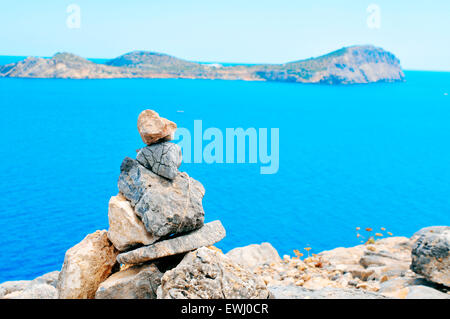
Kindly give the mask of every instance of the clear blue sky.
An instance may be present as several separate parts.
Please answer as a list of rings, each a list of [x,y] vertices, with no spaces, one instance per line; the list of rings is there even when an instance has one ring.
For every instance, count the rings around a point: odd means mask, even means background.
[[[189,60],[256,63],[280,63],[320,55],[344,46],[359,44],[374,44],[392,52],[400,58],[404,69],[441,70],[450,70],[450,0],[418,1],[394,0],[351,1],[347,0],[324,0],[307,1],[299,0],[225,0],[199,0],[195,1],[183,0],[130,0],[126,1],[104,0],[33,0],[0,0],[0,55],[23,55],[50,56],[57,52],[66,51],[90,58],[111,58],[133,50],[148,50],[166,53]],[[79,5],[81,12],[81,29],[71,29],[66,26],[67,6],[73,3]],[[367,26],[368,13],[366,9],[372,2],[380,7],[380,29],[372,29]]]

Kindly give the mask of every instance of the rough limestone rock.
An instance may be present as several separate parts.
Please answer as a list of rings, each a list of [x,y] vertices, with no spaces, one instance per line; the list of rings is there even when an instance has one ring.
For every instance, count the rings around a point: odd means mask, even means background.
[[[177,267],[166,272],[162,278],[161,285],[158,289],[157,294],[158,299],[239,299],[244,298],[259,299],[266,299],[271,297],[270,293],[264,283],[259,277],[235,264],[232,260],[217,250],[203,247],[195,251],[188,253]]]
[[[410,272],[409,268],[411,261],[411,243],[408,237],[389,237],[378,240],[373,244],[369,245],[359,245],[354,247],[344,248],[340,247],[329,251],[325,251],[318,254],[323,264],[325,269],[351,273],[353,277],[366,281],[374,279],[379,280],[384,276],[391,278],[405,275]]]
[[[435,232],[439,233],[449,228],[449,226],[427,226],[429,227],[425,227],[414,233],[410,238],[414,246],[415,243],[419,237],[430,232],[432,233]]]
[[[119,194],[119,195],[111,197],[109,204],[109,209],[108,213],[109,223],[108,238],[119,251],[123,251],[138,244],[149,245],[159,239],[159,238],[148,233],[142,221],[138,218],[133,209],[130,202],[123,196]]]
[[[341,247],[319,253],[323,260],[335,268],[342,270],[346,270],[357,266],[366,268],[370,266],[377,266],[381,265],[396,264],[399,260],[403,263],[410,263],[411,259],[410,256],[411,248],[409,238],[403,237],[387,237],[389,238],[380,239],[371,245],[362,245],[346,248]]]
[[[400,290],[409,286],[418,285],[425,285],[434,284],[422,278],[399,277],[382,282],[380,286],[379,292],[385,294],[389,294]]]
[[[147,169],[136,161],[130,158],[125,158],[121,166],[121,173],[119,177],[118,187],[120,191],[131,203],[135,208],[135,212],[142,220],[148,232],[156,236],[160,237],[171,234],[181,233],[194,230],[202,226],[204,221],[204,213],[202,203],[202,199],[205,193],[203,185],[199,182],[191,178],[185,173],[178,173],[173,181],[168,180],[158,175]]]
[[[1,284],[0,285],[0,298],[3,298],[8,295],[14,293],[19,292],[19,293],[26,289],[30,287],[30,281],[25,280],[22,280],[18,281],[8,281]]]
[[[405,299],[450,299],[450,295],[429,287],[417,285],[418,286],[411,286],[407,288],[408,290],[407,294]]]
[[[59,274],[59,271],[54,271],[38,277],[32,280],[12,281],[5,282],[0,285],[0,299],[11,299],[22,298],[24,292],[28,291],[26,295],[34,294],[35,297],[26,297],[28,298],[37,299],[41,298],[48,299],[44,296],[46,296],[50,299],[53,299],[51,289],[47,289],[47,287],[44,287],[41,294],[39,294],[39,290],[31,289],[34,286],[43,285],[47,286],[48,285],[56,288],[57,283]]]
[[[399,277],[395,278],[385,281],[380,284],[380,288],[378,292],[384,295],[392,298],[401,299],[415,299],[419,294],[421,295],[420,299],[433,299],[440,296],[445,299],[446,295],[449,297],[446,293],[441,290],[443,286],[429,281],[424,278],[415,276],[416,277],[407,276],[403,277]]]
[[[166,181],[155,174],[141,165],[137,161],[130,158],[126,157],[123,161],[120,168],[120,173],[118,181],[118,188],[121,193],[130,201],[132,206],[135,207],[142,197],[147,190],[154,184],[159,183],[159,180]],[[170,182],[166,180],[167,184],[167,187],[170,187]]]
[[[79,243],[66,252],[63,266],[59,276],[58,285],[59,299],[93,299],[99,285],[111,274],[116,263],[116,259],[118,252],[108,239],[106,230],[102,230],[88,235]]]
[[[172,180],[176,177],[178,173],[178,169],[181,165],[182,157],[181,148],[176,144],[169,142],[163,142],[148,146],[139,150],[136,159],[140,164],[147,168],[151,170],[156,174]]]
[[[410,249],[409,247],[401,251],[391,251],[384,249],[365,250],[359,262],[364,268],[383,266],[395,265],[400,268],[401,266],[404,271],[408,270],[411,262]]]
[[[248,246],[235,248],[229,251],[226,255],[236,263],[245,268],[252,269],[261,265],[281,262],[281,258],[275,248],[269,243],[266,242],[259,245],[255,244],[249,245]]]
[[[164,118],[160,117],[158,113],[152,110],[145,110],[141,112],[138,118],[138,124],[137,124],[139,133],[142,139],[145,144],[149,145],[153,144],[162,139],[167,140],[173,139],[173,136],[177,127],[175,123]]]
[[[412,236],[417,238],[412,251],[412,257],[411,270],[420,275],[422,275],[429,280],[450,287],[450,227],[432,227],[434,228],[429,228],[425,231],[420,231],[420,235]]]
[[[47,284],[41,283],[31,285],[26,289],[22,291],[16,291],[4,296],[3,299],[57,299],[58,293],[57,289],[53,286]]]
[[[220,241],[225,237],[226,233],[220,221],[217,220],[206,224],[199,229],[187,234],[184,234],[174,238],[161,241],[149,246],[141,247],[125,253],[119,254],[117,258],[118,262],[122,264],[137,264],[169,256],[191,251],[204,246],[210,246]]]
[[[386,297],[377,293],[367,291],[358,289],[352,289],[332,288],[328,287],[316,290],[307,289],[303,287],[292,285],[288,286],[269,286],[270,291],[276,299],[386,299]]]
[[[139,265],[131,267],[113,274],[99,286],[95,296],[96,299],[156,299],[156,288],[160,285],[162,274],[154,264],[147,264],[143,265]]]
[[[56,288],[57,286],[59,275],[60,272],[58,271],[52,271],[54,272],[47,273],[43,275],[38,277],[31,281],[31,283],[32,285],[37,284],[46,284],[52,286]]]

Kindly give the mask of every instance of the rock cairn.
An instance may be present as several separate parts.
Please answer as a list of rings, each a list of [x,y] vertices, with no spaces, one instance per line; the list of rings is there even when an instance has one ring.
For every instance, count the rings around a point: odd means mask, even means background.
[[[137,151],[136,159],[126,157],[121,164],[118,185],[119,193],[109,200],[109,230],[98,231],[89,235],[81,242],[67,251],[62,269],[56,286],[59,298],[71,299],[88,298],[111,299],[123,298],[132,299],[155,298],[266,298],[270,295],[264,283],[259,277],[235,264],[219,250],[211,246],[223,239],[227,233],[219,220],[204,224],[204,213],[202,202],[205,190],[201,183],[192,178],[186,173],[178,170],[181,164],[182,156],[180,147],[171,142],[177,127],[175,123],[159,116],[157,112],[150,110],[145,110],[138,117],[138,131],[146,146]]]

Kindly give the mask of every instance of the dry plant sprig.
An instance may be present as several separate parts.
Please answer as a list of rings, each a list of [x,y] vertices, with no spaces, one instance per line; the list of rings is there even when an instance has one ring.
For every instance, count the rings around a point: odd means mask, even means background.
[[[373,244],[375,243],[375,238],[379,237],[379,238],[387,236],[392,236],[394,235],[390,232],[386,231],[386,227],[380,227],[381,232],[377,232],[374,234],[372,234],[373,230],[374,229],[370,227],[364,228],[367,233],[366,237],[364,236],[360,233],[361,227],[356,227],[356,237],[359,238],[364,239],[360,241],[366,245]],[[384,232],[386,233],[384,235],[383,231]]]

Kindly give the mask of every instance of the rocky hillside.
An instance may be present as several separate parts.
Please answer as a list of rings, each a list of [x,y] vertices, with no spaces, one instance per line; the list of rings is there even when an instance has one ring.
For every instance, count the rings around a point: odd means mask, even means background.
[[[113,78],[176,78],[269,81],[335,84],[344,84],[403,81],[404,77],[399,60],[391,53],[372,46],[353,46],[330,53],[321,57],[281,64],[239,65],[232,66],[210,65],[186,61],[164,54],[142,51],[131,52],[114,59],[108,61],[104,64],[98,64],[68,53],[59,53],[48,59],[31,57],[19,62],[0,67],[0,77],[49,78],[70,78],[74,79]]]
[[[36,78],[60,78],[64,79],[68,78],[72,79],[111,78],[128,77],[128,72],[112,67],[100,64],[97,64],[75,55],[68,53],[57,53],[51,59],[30,57],[22,61],[4,66],[0,66],[0,77]]]
[[[196,70],[200,72],[207,69],[203,65],[196,63],[187,61],[173,57],[169,55],[159,53],[143,51],[135,51],[123,55],[108,61],[104,64],[112,66],[134,68],[151,71],[160,72],[163,70],[168,73],[182,73],[183,71]]]
[[[281,259],[276,250],[268,243],[237,248],[225,253],[213,246],[227,235],[219,219],[205,224],[202,202],[205,190],[201,183],[179,169],[182,155],[179,145],[170,142],[177,127],[175,123],[159,116],[155,111],[145,110],[139,116],[137,126],[142,140],[147,146],[138,150],[135,159],[126,157],[122,163],[118,180],[118,194],[110,199],[108,212],[109,228],[89,234],[79,243],[67,250],[61,270],[49,273],[30,281],[13,281],[0,284],[0,299],[176,299],[208,299],[327,298],[347,298],[380,299],[391,298],[450,299],[450,227],[445,226],[424,228],[411,237],[391,237],[377,240],[373,238],[362,245],[349,248],[338,248],[309,256],[303,259],[297,250],[295,257],[285,256]]]
[[[341,49],[320,57],[288,63],[278,66],[274,66],[264,67],[262,71],[257,71],[258,76],[271,81],[281,81],[311,83],[344,84],[361,83],[404,81],[404,75],[400,66],[400,62],[393,54],[382,49],[371,46],[354,46]]]

